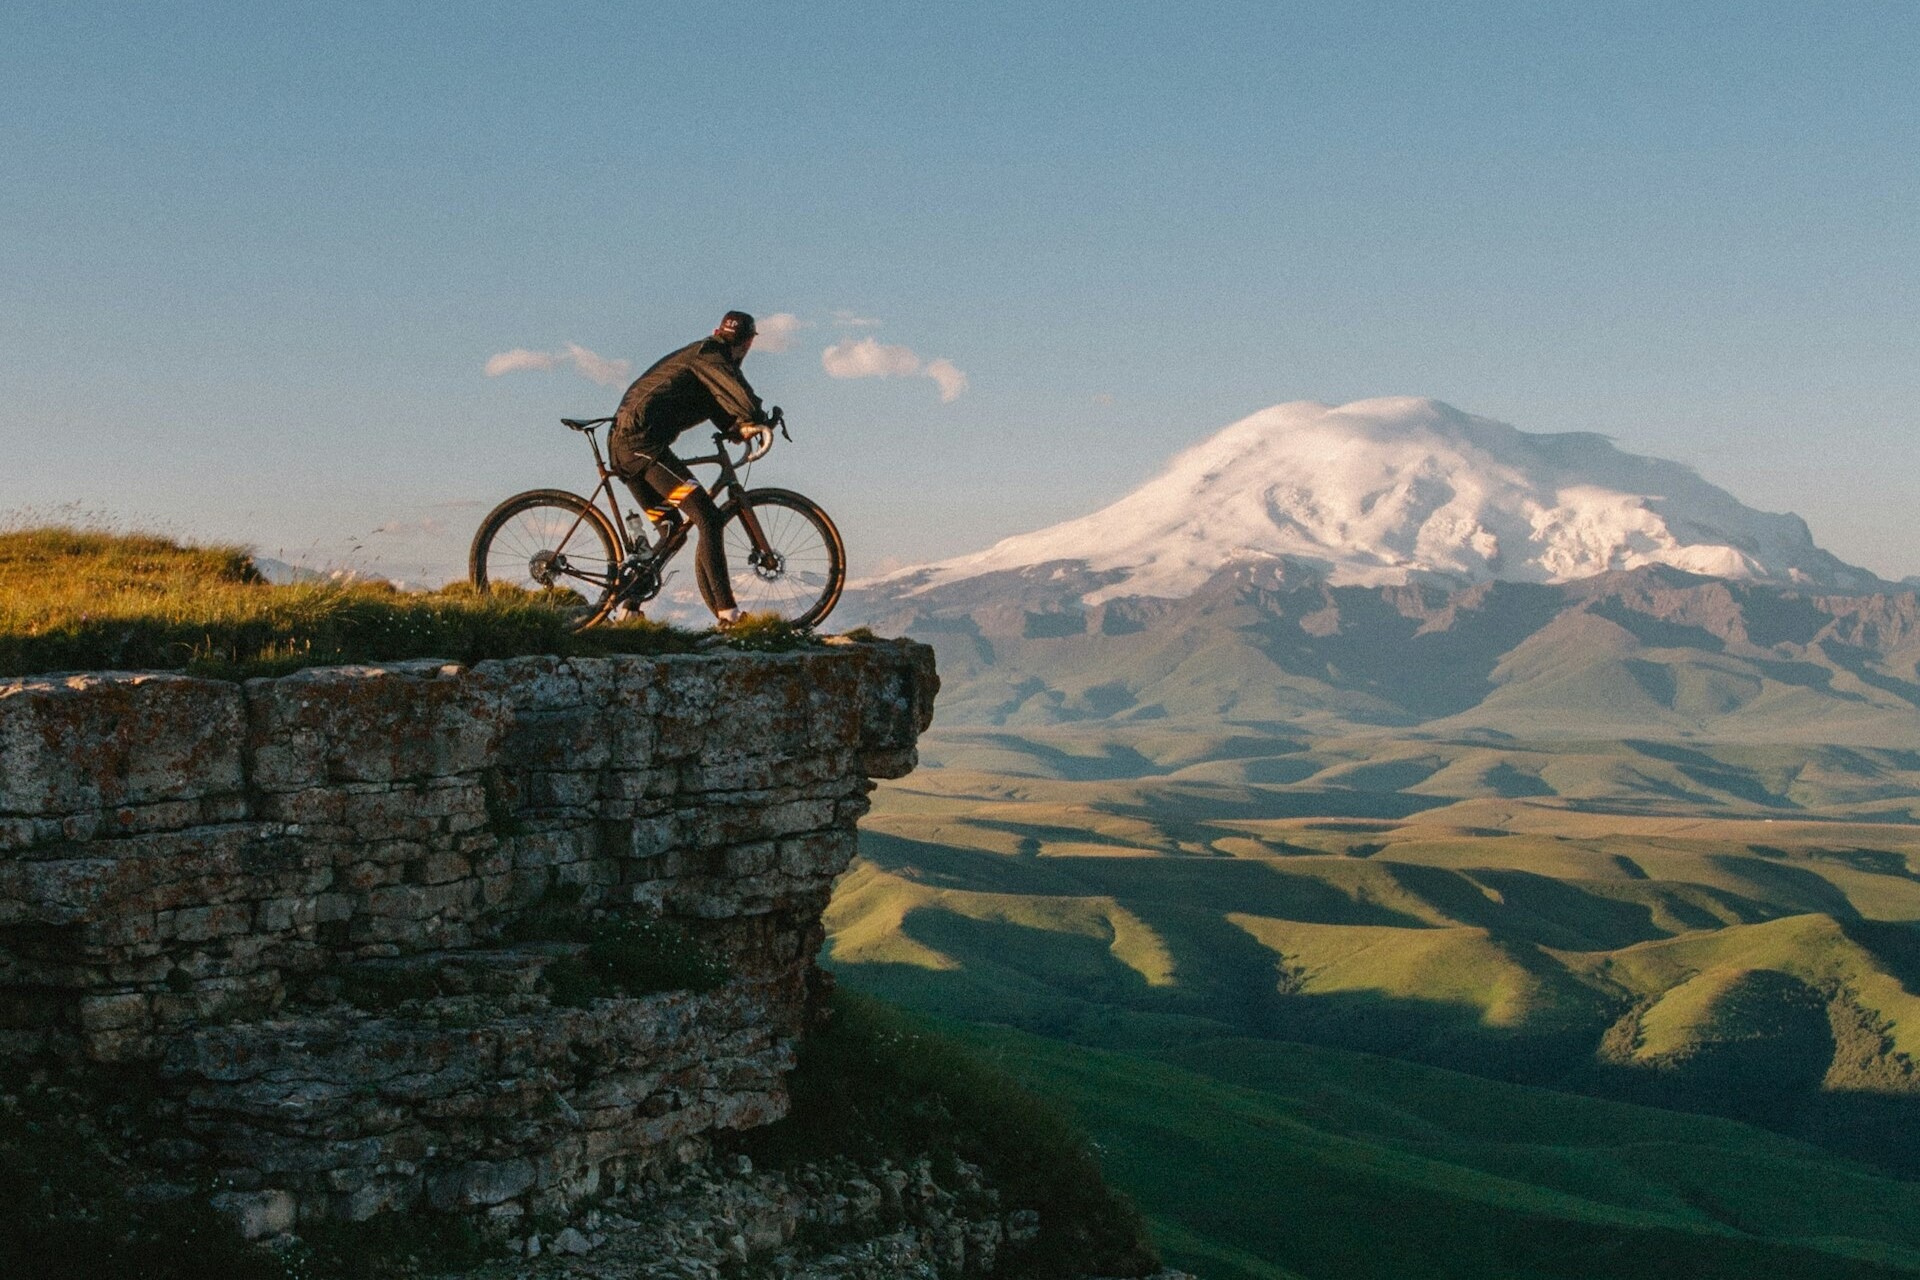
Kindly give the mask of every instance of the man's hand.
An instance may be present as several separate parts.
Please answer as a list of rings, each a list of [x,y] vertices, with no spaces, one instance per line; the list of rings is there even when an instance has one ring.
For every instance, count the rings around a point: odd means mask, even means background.
[[[748,448],[744,460],[751,462],[765,455],[769,450],[773,442],[773,432],[770,426],[751,424],[743,424],[739,429],[738,439]]]

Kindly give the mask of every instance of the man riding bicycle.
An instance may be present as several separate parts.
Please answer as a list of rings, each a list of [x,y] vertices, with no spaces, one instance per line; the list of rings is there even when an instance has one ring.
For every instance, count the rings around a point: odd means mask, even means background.
[[[623,479],[650,520],[667,530],[689,520],[699,535],[696,576],[701,595],[724,629],[739,618],[720,534],[721,516],[711,497],[670,447],[681,434],[698,424],[709,421],[735,438],[768,422],[760,399],[741,374],[740,364],[758,332],[750,313],[729,310],[709,338],[701,339],[660,359],[629,386],[618,408],[609,442],[611,467]]]

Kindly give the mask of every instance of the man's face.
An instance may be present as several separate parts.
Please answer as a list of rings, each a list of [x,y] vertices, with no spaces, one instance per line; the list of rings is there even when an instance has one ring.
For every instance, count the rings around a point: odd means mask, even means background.
[[[754,335],[749,335],[731,344],[732,355],[737,364],[741,362],[752,346],[754,341]]]

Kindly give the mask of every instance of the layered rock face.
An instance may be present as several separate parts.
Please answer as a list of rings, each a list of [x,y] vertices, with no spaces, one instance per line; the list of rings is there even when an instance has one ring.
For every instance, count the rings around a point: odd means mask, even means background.
[[[167,675],[99,674],[0,682],[0,1056],[97,1064],[153,1084],[178,1136],[154,1145],[160,1157],[227,1182],[224,1204],[252,1235],[270,1235],[320,1215],[357,1219],[420,1203],[502,1219],[560,1210],[717,1129],[751,1127],[784,1114],[784,1079],[809,996],[831,882],[851,858],[871,779],[907,773],[937,685],[929,649],[907,643],[840,645],[792,654],[515,660],[319,669],[239,685]],[[584,948],[525,926],[584,921],[611,912],[665,923],[726,975],[702,988],[556,999],[558,968],[580,969]]]

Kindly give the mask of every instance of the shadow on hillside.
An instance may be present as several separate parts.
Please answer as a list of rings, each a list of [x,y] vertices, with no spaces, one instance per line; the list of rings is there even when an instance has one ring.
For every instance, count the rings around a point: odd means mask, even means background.
[[[1049,772],[1044,775],[1070,782],[1094,782],[1130,780],[1164,775],[1168,770],[1130,746],[1112,741],[1100,742],[1098,754],[1072,753],[1034,737],[1011,733],[992,733],[973,736],[959,741],[972,748],[993,748],[1029,758]]]
[[[1554,589],[1503,583],[1494,585],[1477,607],[1453,603],[1430,613],[1441,597],[1408,609],[1404,594],[1352,588],[1312,589],[1262,597],[1259,603],[1268,616],[1246,629],[1268,658],[1288,673],[1360,689],[1398,705],[1422,719],[1453,715],[1478,705],[1494,687],[1491,674],[1505,655],[1551,621],[1565,603]],[[1331,612],[1332,629],[1316,635],[1301,628],[1302,619],[1312,616],[1325,620]],[[1496,594],[1500,607],[1486,607]]]
[[[1802,806],[1785,794],[1768,788],[1752,771],[1728,763],[1700,750],[1671,742],[1641,739],[1625,739],[1622,744],[1640,755],[1671,764],[1689,781],[1710,791],[1717,791],[1758,807],[1777,810],[1800,810]]]
[[[1911,923],[1875,921],[1855,917],[1838,920],[1841,930],[1848,939],[1868,951],[1883,968],[1896,979],[1909,994],[1920,995],[1920,928]]]
[[[1569,1077],[1562,1086],[1601,1097],[1670,1110],[1722,1116],[1791,1136],[1904,1178],[1920,1179],[1920,1093],[1915,1093],[1912,1067],[1885,1039],[1886,1028],[1839,989],[1815,989],[1786,974],[1761,970],[1747,975],[1749,990],[1734,997],[1748,1006],[1738,1034],[1707,1034],[1680,1053],[1641,1063],[1593,1058],[1586,1070]]]
[[[1516,799],[1558,795],[1556,789],[1539,775],[1522,771],[1510,762],[1504,761],[1484,771],[1480,781],[1496,798]]]
[[[1730,855],[1707,855],[1703,862],[1734,880],[1755,887],[1754,898],[1774,904],[1782,914],[1823,914],[1841,922],[1859,918],[1859,911],[1839,887],[1811,870],[1770,859]]]
[[[1079,881],[1064,871],[1064,860],[1028,858],[957,847],[861,830],[859,837],[859,854],[882,869],[933,887],[983,893],[1076,895],[1085,892]]]
[[[1168,909],[1198,909],[1219,916],[1240,913],[1311,924],[1382,926],[1419,930],[1456,925],[1480,928],[1504,942],[1582,952],[1607,951],[1696,929],[1765,921],[1804,911],[1857,915],[1827,882],[1808,872],[1759,859],[1736,859],[1736,874],[1791,906],[1706,885],[1635,880],[1575,881],[1508,867],[1465,870],[1408,862],[1343,858],[1305,847],[1295,851],[1301,861],[1196,855],[1043,857],[1033,832],[1061,830],[1013,823],[981,823],[1033,841],[1014,853],[987,852],[871,832],[861,835],[861,854],[879,867],[920,883],[947,889],[1034,897],[1113,897],[1144,918]]]
[[[966,826],[983,831],[994,831],[1015,836],[1036,855],[1047,841],[1070,844],[1079,847],[1108,847],[1121,854],[1131,851],[1149,850],[1161,854],[1176,855],[1179,851],[1171,838],[1132,841],[1114,838],[1082,827],[1072,827],[1046,823],[1013,821],[971,816],[963,820]]]
[[[1617,600],[1601,599],[1587,605],[1588,612],[1618,626],[1648,648],[1694,649],[1716,654],[1724,652],[1727,643],[1721,636],[1701,626],[1660,618],[1630,607]]]
[[[1920,706],[1920,685],[1899,679],[1875,668],[1870,664],[1874,656],[1871,652],[1830,641],[1821,646],[1822,653],[1830,660],[1869,686],[1916,706]]]
[[[1496,936],[1565,950],[1602,951],[1672,935],[1657,925],[1649,904],[1597,894],[1561,879],[1521,870],[1475,869],[1470,876],[1454,870],[1407,863],[1391,863],[1391,872],[1400,883],[1462,924],[1485,928]]]
[[[1679,1052],[1647,1063],[1619,1057],[1620,1025],[1633,1016],[1626,999],[1561,986],[1561,999],[1530,1028],[1490,1026],[1472,1002],[1388,995],[1375,991],[1299,992],[1282,958],[1209,909],[1144,902],[1121,895],[1121,904],[1157,934],[1174,960],[1175,986],[1155,987],[1111,953],[1110,938],[1063,934],[999,920],[981,921],[938,911],[914,912],[904,926],[910,936],[962,961],[956,972],[891,965],[838,965],[847,982],[909,1005],[965,1021],[1003,1025],[1065,1041],[1141,1053],[1174,1050],[1211,1036],[1246,1036],[1371,1053],[1488,1079],[1742,1121],[1811,1143],[1905,1178],[1920,1178],[1920,1093],[1909,1093],[1911,1065],[1896,1061],[1878,1028],[1839,992],[1815,991],[1784,974],[1759,971],[1744,998],[1748,1017],[1736,1034],[1705,1035]],[[1878,954],[1900,952],[1903,983],[1915,977],[1913,941],[1868,924],[1866,942]],[[1845,1080],[1847,1062],[1877,1064],[1848,1086]]]
[[[1457,803],[1457,797],[1406,794],[1402,792],[1340,788],[1269,790],[1262,787],[1250,798],[1208,807],[1215,811],[1207,816],[1259,819],[1321,818],[1400,821],[1419,813]],[[1099,811],[1141,817],[1154,822],[1194,821],[1198,816],[1193,798],[1177,792],[1155,792],[1134,801],[1100,802]]]
[[[1110,938],[1072,932],[1045,930],[1007,919],[982,919],[941,910],[914,910],[907,913],[900,927],[906,936],[941,953],[966,957],[969,968],[984,969],[995,983],[1024,988],[1033,983],[1055,995],[1101,1006],[1141,1007],[1153,990],[1143,975],[1114,956]]]

